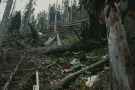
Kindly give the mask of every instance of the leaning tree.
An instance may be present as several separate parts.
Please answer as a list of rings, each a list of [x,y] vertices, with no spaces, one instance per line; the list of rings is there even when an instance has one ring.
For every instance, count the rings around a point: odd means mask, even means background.
[[[134,52],[135,46],[135,38],[134,40],[135,34],[135,0],[80,0],[80,2],[81,8],[85,8],[87,11],[90,17],[90,25],[92,34],[96,34],[93,32],[99,32],[98,29],[100,29],[96,27],[99,23],[99,22],[106,25],[106,28],[108,32],[108,43],[110,59],[111,73],[112,71],[111,80],[111,84],[109,88],[111,90],[135,90],[134,82],[135,84],[134,69],[133,64],[135,60],[135,50]]]
[[[11,9],[13,2],[13,0],[8,0],[7,3],[3,16],[2,21],[0,25],[0,47],[2,43],[2,41],[5,37],[7,33],[8,28],[7,24],[8,25],[9,18],[10,12],[12,8]]]

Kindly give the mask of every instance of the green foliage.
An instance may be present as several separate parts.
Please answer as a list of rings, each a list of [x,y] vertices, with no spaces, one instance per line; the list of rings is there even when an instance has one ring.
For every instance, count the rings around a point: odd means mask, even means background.
[[[49,13],[50,17],[49,19],[50,21],[51,22],[55,21],[55,15],[56,9],[55,8],[55,4],[53,4],[50,9],[50,15]],[[57,10],[57,20],[60,21],[61,19],[61,17],[60,10]]]
[[[42,62],[42,65],[46,65],[47,63],[47,65],[51,63],[53,61],[51,60],[44,60],[46,61]]]
[[[99,55],[95,55],[95,53],[88,53],[87,55],[86,53],[86,58],[89,59],[97,60],[101,60],[103,58]]]
[[[80,54],[82,52],[78,51],[79,52],[74,51],[72,52],[71,53],[71,54],[76,55]]]
[[[73,1],[72,10],[72,18],[76,18],[79,14],[78,15],[78,10],[77,1],[75,0]]]
[[[80,0],[79,5],[80,3],[80,9],[85,8],[83,9],[89,10],[89,9],[93,10],[93,13],[99,13],[104,9],[104,5],[106,0]]]
[[[76,80],[75,83],[75,85],[80,86],[83,75],[82,73]]]
[[[37,26],[39,30],[40,31],[45,30],[45,25],[47,22],[47,13],[44,11],[42,11],[38,14],[37,19]]]
[[[35,0],[29,0],[29,2],[25,7],[24,14],[22,20],[22,26],[25,30],[26,29],[30,19],[33,17],[31,17],[33,14],[34,10],[35,10],[33,6],[35,5]]]
[[[14,34],[19,33],[19,31],[21,23],[21,11],[17,11],[19,12],[16,12],[14,16],[13,15],[11,25],[8,31],[10,33]]]
[[[106,48],[102,49],[99,49],[95,50],[92,52],[86,53],[85,55],[87,59],[97,60],[101,60],[103,55],[108,54],[108,49]]]
[[[65,62],[65,59],[64,58],[60,58],[59,61],[60,65],[61,64]]]
[[[72,71],[75,71],[81,68],[82,66],[81,62],[78,60],[76,62],[71,68]]]
[[[92,73],[89,71],[84,72],[88,75],[90,75]]]
[[[79,40],[77,36],[74,34],[68,34],[64,36],[65,40],[64,38],[61,42],[65,44],[70,43],[71,43],[75,42]]]
[[[110,68],[106,66],[105,65],[104,70],[109,70]]]

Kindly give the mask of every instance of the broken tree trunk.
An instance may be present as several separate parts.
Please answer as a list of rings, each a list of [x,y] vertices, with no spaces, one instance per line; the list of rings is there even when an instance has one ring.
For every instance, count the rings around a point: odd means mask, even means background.
[[[102,60],[96,63],[86,67],[74,73],[70,74],[59,82],[58,82],[51,86],[53,87],[57,87],[65,85],[70,82],[72,81],[80,75],[86,72],[86,71],[94,69],[108,62],[109,58],[105,57],[107,58],[105,58]]]
[[[49,45],[54,41],[57,36],[56,23],[54,26],[54,33],[47,41],[47,43],[46,41],[44,45],[48,46]],[[56,22],[56,21],[55,20],[55,22]]]
[[[119,8],[116,5],[116,8],[112,7],[109,5],[107,5],[105,9],[105,13],[106,25],[108,27],[109,31],[108,43],[109,45],[110,63],[112,74],[112,80],[110,88],[110,90],[135,90],[135,85],[134,87],[135,80],[133,70],[133,66],[129,56],[129,49],[126,38],[125,30],[121,22],[121,16]]]
[[[59,32],[57,30],[57,45],[62,45],[59,35]]]
[[[43,44],[46,46],[50,45],[55,39],[56,37],[56,32],[54,32],[54,34],[47,40],[48,41]]]
[[[54,34],[49,38],[47,42],[46,41],[44,45],[50,45],[55,39],[56,37],[58,41],[59,38],[59,41],[58,42],[60,41],[59,37],[56,35],[58,35],[57,28],[57,23],[56,25],[57,21],[57,12],[58,0],[57,0],[55,10],[55,19],[54,30]],[[59,44],[61,43],[59,43],[57,43]]]

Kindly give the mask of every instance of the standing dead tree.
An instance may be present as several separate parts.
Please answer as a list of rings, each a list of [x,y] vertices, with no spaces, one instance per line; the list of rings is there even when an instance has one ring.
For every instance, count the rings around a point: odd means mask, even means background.
[[[135,79],[133,69],[132,61],[130,61],[129,49],[127,40],[124,26],[122,24],[121,18],[121,14],[120,10],[117,5],[116,3],[112,3],[113,5],[110,4],[106,5],[105,10],[105,15],[106,25],[109,31],[109,33],[108,42],[109,46],[110,62],[112,70],[112,82],[110,88],[110,90],[135,90],[135,85],[134,87]]]
[[[7,3],[3,16],[2,21],[0,25],[0,47],[2,43],[2,41],[6,36],[8,28],[8,22],[11,9],[13,2],[13,0],[8,0]]]

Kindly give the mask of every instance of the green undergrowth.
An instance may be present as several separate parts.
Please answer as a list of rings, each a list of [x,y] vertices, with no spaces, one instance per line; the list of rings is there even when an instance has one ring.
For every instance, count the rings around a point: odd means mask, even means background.
[[[58,82],[62,79],[67,76],[71,73],[75,72],[83,68],[84,67],[88,66],[103,59],[103,56],[108,55],[108,49],[106,48],[99,48],[101,49],[96,49],[90,52],[87,52],[83,50],[81,51],[67,51],[64,53],[59,53],[44,57],[44,59],[42,63],[42,66],[45,67],[53,62],[57,62],[43,73],[42,78],[40,81],[42,88],[46,88],[46,90],[50,90],[50,86],[57,82]],[[82,79],[84,76],[85,78],[89,77],[93,75],[95,75],[102,71],[108,71],[109,69],[108,64],[105,65],[96,69],[92,71],[87,71],[83,74],[82,74],[76,79],[72,82],[63,87],[59,87],[51,89],[53,90],[80,90],[81,86],[80,87]],[[45,89],[40,89],[43,90]]]
[[[79,41],[79,39],[76,34],[75,36],[75,33],[71,33],[73,34],[65,34],[62,38],[61,36],[62,39],[61,40],[62,44],[65,44],[75,42]]]
[[[64,78],[70,74],[78,71],[79,70],[97,62],[103,59],[104,56],[108,56],[108,48],[98,48],[96,49],[88,52],[88,49],[87,51],[83,50],[79,51],[68,51],[61,53],[52,54],[47,56],[43,55],[38,56],[41,68],[46,68],[40,71],[39,72],[40,90],[79,90],[83,87],[82,82],[83,78],[87,78],[92,76],[95,75],[101,74],[101,79],[102,77],[104,81],[100,82],[100,81],[96,84],[94,85],[100,85],[98,87],[98,90],[104,90],[104,83],[106,86],[106,82],[108,82],[106,78],[104,80],[105,75],[109,75],[107,74],[102,73],[103,71],[108,73],[109,71],[109,65],[107,64],[104,65],[94,69],[95,70],[87,71],[82,74],[71,82],[67,84],[66,85],[61,87],[62,86],[55,88],[51,88],[51,86],[60,81]],[[33,84],[25,83],[23,82],[24,83],[19,83],[18,87],[19,85],[23,86],[20,90],[29,90],[30,86],[31,88]],[[18,79],[17,75],[15,78],[16,79]],[[16,89],[12,89],[14,90],[18,90],[17,87]],[[26,76],[24,73],[24,77]],[[29,76],[25,77],[28,78],[28,77]],[[103,88],[101,89],[99,89],[99,88]],[[30,79],[29,81],[31,81]],[[28,84],[26,85],[24,84]],[[28,86],[26,87],[24,86]],[[25,87],[25,89],[23,88]]]

